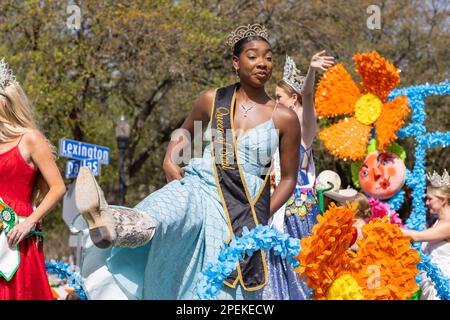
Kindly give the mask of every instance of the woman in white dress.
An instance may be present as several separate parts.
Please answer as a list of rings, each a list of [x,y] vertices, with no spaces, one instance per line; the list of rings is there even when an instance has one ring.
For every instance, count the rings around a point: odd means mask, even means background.
[[[430,255],[431,262],[438,267],[444,276],[450,280],[450,177],[445,169],[442,177],[435,173],[429,178],[431,185],[427,189],[427,198],[426,202],[431,214],[436,214],[438,218],[435,224],[429,229],[422,231],[407,230],[402,229],[405,236],[411,237],[413,241],[422,242],[422,251]],[[441,300],[432,281],[423,271],[420,287],[422,291],[420,300]]]

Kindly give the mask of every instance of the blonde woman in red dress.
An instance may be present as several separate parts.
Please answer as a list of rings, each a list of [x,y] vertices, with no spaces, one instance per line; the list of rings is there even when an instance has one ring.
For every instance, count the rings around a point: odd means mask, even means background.
[[[27,97],[5,62],[1,59],[0,64],[0,196],[2,202],[12,209],[16,215],[12,214],[6,210],[4,204],[0,205],[1,238],[0,247],[0,300],[36,300],[53,299],[46,273],[42,242],[36,234],[39,230],[39,224],[52,207],[59,201],[65,192],[65,186],[55,162],[50,144],[36,126]]]

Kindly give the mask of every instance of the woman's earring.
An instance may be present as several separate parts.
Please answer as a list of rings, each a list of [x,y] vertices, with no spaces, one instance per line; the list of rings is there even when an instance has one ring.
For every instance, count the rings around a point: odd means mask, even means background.
[[[236,76],[239,77],[239,69],[235,69]]]

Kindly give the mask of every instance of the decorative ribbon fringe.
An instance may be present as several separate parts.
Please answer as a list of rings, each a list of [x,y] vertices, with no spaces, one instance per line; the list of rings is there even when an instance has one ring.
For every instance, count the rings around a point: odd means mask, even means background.
[[[288,262],[295,267],[299,266],[299,262],[293,258],[300,253],[300,240],[296,238],[292,238],[288,234],[280,232],[267,226],[259,225],[250,231],[245,226],[241,237],[234,237],[228,247],[225,243],[225,248],[220,254],[217,261],[208,264],[202,274],[202,276],[197,286],[197,299],[204,300],[210,300],[216,298],[228,276],[235,270],[239,261],[243,259],[245,254],[251,255],[258,250],[265,250],[273,248],[275,254],[288,259]]]
[[[55,260],[51,260],[50,262],[46,261],[45,264],[47,272],[51,274],[57,274],[61,280],[67,280],[69,285],[74,289],[75,293],[79,296],[81,300],[87,300],[87,297],[84,291],[82,282],[80,274],[77,272],[72,271],[73,267],[67,263],[61,261]]]

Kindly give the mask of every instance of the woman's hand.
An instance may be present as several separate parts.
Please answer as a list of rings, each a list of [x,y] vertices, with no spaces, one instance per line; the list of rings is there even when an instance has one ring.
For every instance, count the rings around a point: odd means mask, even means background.
[[[171,161],[169,160],[165,160],[163,164],[163,170],[164,170],[167,182],[170,182],[174,180],[179,180],[183,178],[184,176],[184,172],[182,168]]]
[[[11,246],[15,246],[19,244],[28,234],[36,225],[36,223],[28,218],[27,219],[21,222],[22,223],[17,223],[10,231],[7,236],[8,244]]]
[[[330,56],[325,56],[326,51],[322,49],[322,51],[314,55],[311,60],[310,67],[314,69],[315,70],[321,70],[326,71],[327,68],[333,66],[335,62],[335,61],[334,57]]]

